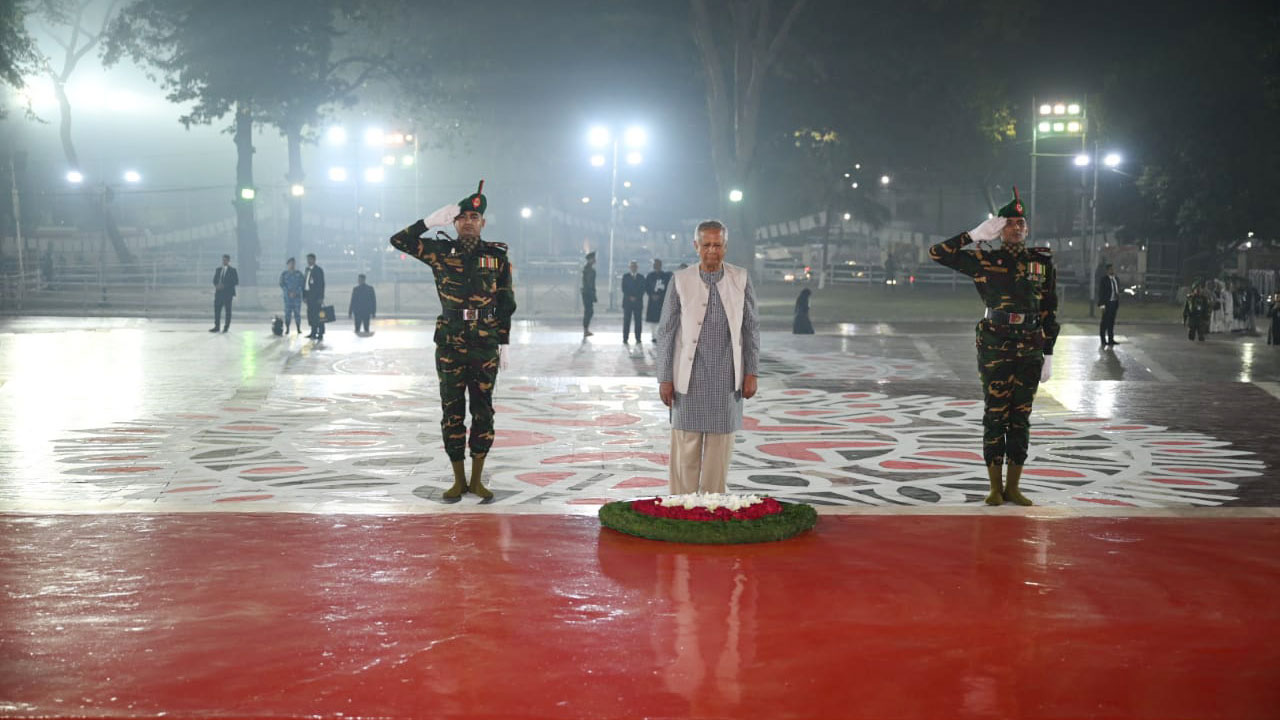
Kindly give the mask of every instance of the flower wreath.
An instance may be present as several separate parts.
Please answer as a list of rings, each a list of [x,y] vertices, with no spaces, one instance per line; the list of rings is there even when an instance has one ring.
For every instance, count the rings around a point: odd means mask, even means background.
[[[649,539],[688,543],[721,544],[763,542],[787,539],[814,527],[817,517],[814,507],[801,503],[783,503],[766,496],[723,494],[689,494],[614,502],[600,507],[599,518],[602,525],[617,531]]]

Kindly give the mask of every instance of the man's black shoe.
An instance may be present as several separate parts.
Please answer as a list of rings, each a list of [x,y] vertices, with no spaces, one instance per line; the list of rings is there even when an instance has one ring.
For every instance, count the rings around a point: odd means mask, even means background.
[[[215,333],[220,332],[219,328],[215,326],[216,327],[211,328],[208,332]]]

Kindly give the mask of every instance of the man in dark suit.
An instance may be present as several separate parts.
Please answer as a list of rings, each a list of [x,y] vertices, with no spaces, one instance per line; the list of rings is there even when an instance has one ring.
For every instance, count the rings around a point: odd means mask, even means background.
[[[1120,290],[1113,265],[1109,263],[1105,267],[1107,274],[1100,279],[1098,287],[1098,306],[1102,311],[1102,316],[1099,327],[1100,341],[1103,346],[1114,346],[1116,343],[1114,339],[1114,329],[1120,297]]]
[[[661,259],[653,259],[653,269],[645,278],[645,287],[648,298],[645,316],[646,321],[652,325],[657,325],[661,320],[662,308],[667,290],[672,278],[672,273],[663,271]]]
[[[303,298],[307,308],[308,321],[311,331],[308,338],[322,341],[326,326],[319,316],[324,303],[325,289],[324,271],[316,263],[316,257],[314,253],[306,255],[307,265],[304,275],[303,290]]]
[[[215,318],[215,326],[208,332],[227,332],[231,323],[232,309],[232,301],[236,294],[236,288],[238,284],[238,275],[236,269],[230,265],[230,255],[224,254],[222,258],[222,265],[216,269],[213,279],[213,283],[215,290],[214,304]],[[226,315],[225,325],[220,322],[224,307]]]
[[[643,303],[645,292],[645,278],[638,273],[638,263],[632,260],[629,265],[629,272],[622,277],[622,306],[624,314],[624,343],[629,343],[629,337],[632,320],[634,319],[636,343],[641,342],[641,330]]]
[[[584,312],[583,316],[584,338],[593,335],[589,328],[593,315],[594,305],[597,301],[595,259],[596,261],[596,251],[590,251],[585,256],[585,262],[582,272],[581,294]]]
[[[349,318],[354,317],[356,334],[369,333],[370,318],[376,316],[376,294],[374,288],[366,283],[366,274],[358,274],[358,284],[353,288],[349,305]]]

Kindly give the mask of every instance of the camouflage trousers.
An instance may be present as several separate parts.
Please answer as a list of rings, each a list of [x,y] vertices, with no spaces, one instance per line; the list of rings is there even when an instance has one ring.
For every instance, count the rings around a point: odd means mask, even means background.
[[[469,443],[472,457],[488,453],[494,439],[494,432],[492,395],[498,371],[499,345],[495,342],[491,344],[437,344],[435,357],[442,407],[441,429],[445,450],[451,461],[464,461],[468,441],[467,430],[464,420],[467,407],[466,396],[470,395],[471,426]]]
[[[1007,455],[1010,464],[1024,464],[1028,453],[1030,423],[1029,419],[1043,364],[1043,337],[1040,331],[1025,331],[1003,332],[987,327],[985,321],[979,325],[977,338],[978,368],[984,389],[983,442],[983,456],[987,465],[1002,465]]]

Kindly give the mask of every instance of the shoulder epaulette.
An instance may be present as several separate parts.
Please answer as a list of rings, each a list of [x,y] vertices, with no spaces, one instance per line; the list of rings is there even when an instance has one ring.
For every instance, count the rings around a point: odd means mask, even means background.
[[[508,251],[508,245],[504,243],[498,242],[484,241],[485,248],[501,254],[506,254]]]
[[[1052,250],[1047,247],[1031,247],[1027,249],[1030,252],[1034,252],[1041,255],[1052,257]]]

